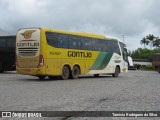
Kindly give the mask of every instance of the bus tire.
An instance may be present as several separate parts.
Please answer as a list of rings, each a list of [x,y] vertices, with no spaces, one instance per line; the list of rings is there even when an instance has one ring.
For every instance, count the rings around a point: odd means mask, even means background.
[[[64,80],[68,79],[70,74],[70,71],[68,66],[63,66],[62,71],[62,72],[61,78]]]
[[[41,80],[44,80],[46,76],[44,75],[40,75],[37,77]]]
[[[0,73],[4,73],[4,70],[0,70]]]
[[[117,66],[116,65],[115,72],[111,75],[114,77],[118,77],[120,72],[120,68]]]
[[[99,77],[99,74],[94,74],[94,77]]]
[[[78,79],[80,74],[80,70],[78,66],[74,66],[72,72],[71,76],[73,80],[74,79]]]

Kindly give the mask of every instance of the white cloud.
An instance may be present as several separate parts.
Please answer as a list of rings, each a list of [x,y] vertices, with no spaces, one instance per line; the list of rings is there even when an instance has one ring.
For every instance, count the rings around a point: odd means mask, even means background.
[[[151,33],[152,34],[159,36],[160,26],[157,26],[160,24],[160,20],[159,16],[160,12],[158,9],[160,4],[160,1],[156,0],[137,0],[139,1],[131,0],[72,0],[0,0],[0,13],[2,17],[0,19],[0,28],[10,32],[13,34],[16,34],[16,32],[19,28],[30,27],[45,27],[62,29],[76,31],[83,31],[88,32],[105,34],[121,38],[122,40],[122,34],[124,34],[126,43],[131,50],[135,50],[139,47],[144,47],[139,44],[141,38]]]

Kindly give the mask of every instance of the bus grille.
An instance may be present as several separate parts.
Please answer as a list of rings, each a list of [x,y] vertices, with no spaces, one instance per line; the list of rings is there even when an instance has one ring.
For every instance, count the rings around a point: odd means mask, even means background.
[[[21,56],[35,56],[38,51],[38,48],[18,48],[18,55]]]

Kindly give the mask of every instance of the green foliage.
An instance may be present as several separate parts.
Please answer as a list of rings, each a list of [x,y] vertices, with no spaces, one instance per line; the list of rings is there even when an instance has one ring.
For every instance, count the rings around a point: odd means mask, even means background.
[[[160,48],[151,50],[146,48],[142,49],[144,48],[138,48],[138,49],[132,52],[131,57],[134,59],[152,59],[153,55],[156,53],[160,53]]]
[[[141,69],[142,70],[146,70],[150,71],[151,69],[151,71],[156,69],[155,68],[155,67],[151,65],[147,65],[145,66],[141,66],[140,70]]]
[[[150,45],[151,49],[152,47],[159,48],[160,48],[160,38],[150,34],[148,36],[141,38],[143,39],[139,42],[142,44],[144,44],[144,48],[146,48],[146,45]]]

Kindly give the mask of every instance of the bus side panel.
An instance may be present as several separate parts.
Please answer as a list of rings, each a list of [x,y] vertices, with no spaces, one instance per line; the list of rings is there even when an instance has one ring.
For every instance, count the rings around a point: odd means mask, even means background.
[[[104,73],[102,74],[108,73],[108,67],[106,70],[107,65],[108,66],[113,55],[113,53],[105,52],[99,52],[98,56],[97,57],[94,62],[94,63],[90,69],[89,74],[101,74]],[[110,70],[110,65],[109,68]]]
[[[85,74],[85,66],[84,66],[84,59],[78,59],[78,58],[68,58],[68,59],[61,59],[61,72],[62,72],[62,69],[64,65],[69,65],[70,69],[72,71],[72,70],[74,66],[79,66],[81,74]],[[61,74],[62,74],[62,73]]]
[[[108,73],[114,73],[115,71],[116,66],[119,66],[120,68],[120,72],[127,72],[128,68],[127,65],[124,64],[128,64],[123,60],[123,57],[116,53],[114,53],[108,65],[104,70]]]
[[[80,67],[81,73],[82,74],[84,74],[85,73],[84,68],[84,60],[82,59],[83,60],[73,59],[53,59],[55,58],[51,59],[53,58],[49,59],[49,57],[46,61],[47,65],[46,63],[46,69],[47,67],[46,72],[47,75],[60,76],[62,73],[63,66],[67,65],[68,67],[69,65],[70,70],[72,70],[74,65],[78,65]]]
[[[105,73],[110,73],[111,74],[115,72],[116,65],[117,66],[119,66],[121,70],[121,66],[122,62],[123,61],[121,56],[115,53],[114,53],[111,58],[108,64],[104,70],[107,72]]]
[[[89,57],[79,55],[79,56],[77,55],[76,57],[76,54],[72,54],[72,52],[75,53],[75,52],[80,53],[86,53],[89,51],[83,50],[75,50],[69,49],[55,48],[51,46],[47,45],[47,49],[46,66],[46,73],[47,75],[51,75],[55,76],[60,75],[62,74],[62,70],[64,65],[68,65],[71,71],[75,65],[78,65],[80,69],[81,74],[87,74],[91,68],[94,63],[96,59],[99,54],[99,52],[95,51],[94,52],[90,52],[91,54],[91,56]]]
[[[60,75],[60,70],[59,72],[60,67],[60,63],[59,59],[57,59],[47,58],[46,61],[46,74],[52,76],[52,75],[55,76]]]
[[[43,75],[46,75],[46,71],[47,59],[46,60],[47,56],[47,43],[46,39],[45,30],[43,29],[41,29],[41,32],[40,37],[41,37],[40,41],[41,39],[40,44],[41,42],[40,47],[40,55],[42,55],[43,56],[44,66],[42,67],[41,68],[43,72]]]
[[[117,66],[121,67],[120,68],[120,72],[127,72],[127,67],[125,67],[124,62],[122,56],[119,55],[115,53],[113,54],[114,53],[100,52],[93,65],[92,66],[90,72],[89,70],[89,74],[111,74],[115,72],[116,65]]]

